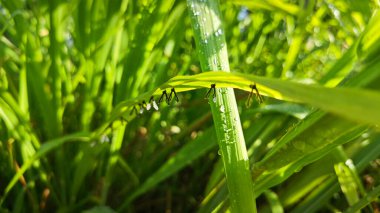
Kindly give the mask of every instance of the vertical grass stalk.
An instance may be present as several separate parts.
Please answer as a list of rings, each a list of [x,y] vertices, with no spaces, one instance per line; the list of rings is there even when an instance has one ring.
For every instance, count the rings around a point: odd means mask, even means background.
[[[219,88],[216,83],[215,97],[212,91],[209,100],[212,112],[219,145],[223,160],[229,194],[230,204],[232,212],[256,212],[256,207],[254,198],[253,185],[250,173],[248,157],[236,102],[234,92],[232,88]],[[227,50],[218,2],[217,0],[210,0],[206,1],[200,0],[187,0],[190,15],[200,62],[203,71],[216,71],[221,70],[229,72],[229,66]]]

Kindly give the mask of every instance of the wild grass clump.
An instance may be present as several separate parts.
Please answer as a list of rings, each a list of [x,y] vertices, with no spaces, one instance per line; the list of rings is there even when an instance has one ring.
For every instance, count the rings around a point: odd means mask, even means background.
[[[236,212],[292,212],[379,211],[380,123],[380,44],[380,17],[376,1],[204,1],[200,0],[176,1],[172,0],[118,1],[85,0],[81,1],[44,1],[0,0],[0,212],[150,212],[154,211],[189,212],[231,211]]]

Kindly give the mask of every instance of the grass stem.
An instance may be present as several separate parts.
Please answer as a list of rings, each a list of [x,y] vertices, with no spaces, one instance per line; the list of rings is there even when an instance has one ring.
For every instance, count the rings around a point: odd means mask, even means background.
[[[219,146],[223,161],[229,193],[230,204],[232,212],[256,212],[256,207],[254,197],[253,185],[250,173],[248,157],[238,111],[235,97],[233,89],[229,88],[218,88],[218,84],[212,84],[215,94],[208,95],[211,108]],[[205,1],[199,0],[188,0],[188,7],[192,21],[192,25],[200,62],[203,71],[216,71],[220,70],[229,71],[229,66],[227,50],[218,1],[214,0]]]

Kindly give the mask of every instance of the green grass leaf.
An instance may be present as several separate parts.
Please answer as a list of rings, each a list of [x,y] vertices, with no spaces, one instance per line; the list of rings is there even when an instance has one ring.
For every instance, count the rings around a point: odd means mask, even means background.
[[[37,161],[41,158],[45,156],[50,152],[53,150],[58,148],[67,142],[86,142],[90,141],[90,134],[84,132],[80,132],[75,134],[69,135],[43,143],[34,156],[26,161],[14,176],[5,189],[4,194],[1,198],[0,202],[0,206],[2,204],[7,196],[7,195],[17,182],[17,181],[25,172],[28,169]]]
[[[144,101],[148,102],[151,96],[159,97],[163,91],[169,92],[171,88],[175,88],[177,93],[203,88],[209,88],[211,84],[216,84],[216,88],[234,88],[246,91],[251,93],[250,85],[256,84],[260,94],[277,99],[294,102],[307,104],[338,115],[358,123],[380,125],[380,113],[377,112],[380,107],[380,93],[375,91],[353,88],[330,88],[317,85],[310,85],[289,81],[263,77],[255,76],[247,74],[219,72],[207,72],[191,76],[176,76],[157,88],[149,92],[143,94],[135,98],[123,102],[116,107],[113,118],[114,119],[123,114],[129,113],[133,107]]]
[[[380,186],[377,186],[371,190],[366,196],[361,199],[356,203],[345,211],[345,213],[352,213],[360,211],[363,208],[368,205],[373,201],[379,198],[380,194]]]
[[[159,183],[170,176],[177,172],[181,169],[188,165],[195,159],[196,159],[217,145],[217,142],[215,133],[212,129],[208,129],[203,133],[204,134],[193,141],[186,144],[172,157],[168,160],[156,171],[150,175],[148,179],[139,186],[135,191],[130,194],[122,206],[119,210],[123,210],[127,205],[137,197],[142,194],[151,189]]]
[[[277,12],[281,12],[292,15],[299,15],[300,11],[301,11],[299,7],[293,4],[284,2],[285,1],[267,0],[233,0],[235,1],[230,1],[235,4],[247,6],[248,8],[255,9],[263,9],[272,11]]]

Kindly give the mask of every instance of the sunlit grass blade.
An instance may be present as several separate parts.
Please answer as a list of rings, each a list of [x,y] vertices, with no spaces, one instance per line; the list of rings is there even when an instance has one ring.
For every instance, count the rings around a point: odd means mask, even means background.
[[[218,72],[208,72],[191,76],[183,76],[175,77],[152,91],[143,94],[133,99],[120,103],[114,110],[113,119],[131,110],[133,106],[143,101],[147,101],[152,96],[160,96],[163,90],[171,88],[176,88],[177,93],[202,88],[208,88],[210,84],[215,84],[219,88],[228,87],[240,89],[249,92],[251,91],[250,85],[255,81],[261,94],[278,99],[291,101],[308,104],[326,111],[331,112],[351,120],[362,123],[373,124],[380,124],[380,114],[377,113],[380,106],[380,93],[368,90],[351,88],[329,88],[316,85],[309,85],[288,81],[261,77],[245,74]]]
[[[318,187],[308,196],[294,208],[293,212],[298,213],[316,211],[323,205],[327,203],[332,196],[339,191],[340,187],[337,178],[334,176],[332,176],[325,180],[324,180],[322,184]],[[378,158],[380,151],[380,140],[379,135],[375,135],[370,139],[370,143],[363,146],[363,148],[354,156],[352,158],[359,173],[363,171],[368,164],[374,159]]]
[[[300,11],[300,8],[296,5],[282,1],[266,0],[233,0],[235,1],[230,1],[234,3],[234,4],[243,5],[253,9],[263,9],[270,10],[276,12],[283,12],[287,14],[294,15],[299,15]]]
[[[292,140],[292,142],[282,149],[277,151],[275,155],[266,158],[258,163],[258,167],[254,171],[254,176],[256,177],[257,185],[257,191],[261,192],[267,188],[271,187],[280,183],[285,180],[296,171],[300,171],[304,166],[316,161],[328,153],[335,147],[358,137],[363,133],[366,128],[354,128],[348,131],[344,128],[351,124],[344,125],[338,123],[334,123],[342,128],[335,133],[340,135],[328,135],[329,140],[324,141],[317,139],[308,143],[301,138],[308,134],[317,135],[310,132],[312,128],[305,131],[300,135]],[[284,164],[277,159],[284,159]],[[318,142],[321,147],[317,147]],[[332,121],[327,119],[324,121]],[[320,128],[316,131],[322,130]]]
[[[236,211],[234,200],[241,200],[239,212],[254,212],[251,201],[257,199],[259,212],[281,212],[376,211],[379,184],[378,161],[380,150],[379,136],[380,46],[380,22],[379,3],[371,0],[353,1],[340,1],[238,0],[234,1],[176,0],[112,1],[92,0],[50,1],[0,0],[0,212],[113,212],[117,210],[135,212],[221,212]],[[248,159],[241,170],[235,170],[219,155]],[[238,140],[240,148],[235,156],[231,136],[243,137],[240,125],[244,133],[244,140]],[[245,175],[224,178],[226,172],[245,171]],[[209,105],[203,96],[209,91]]]

